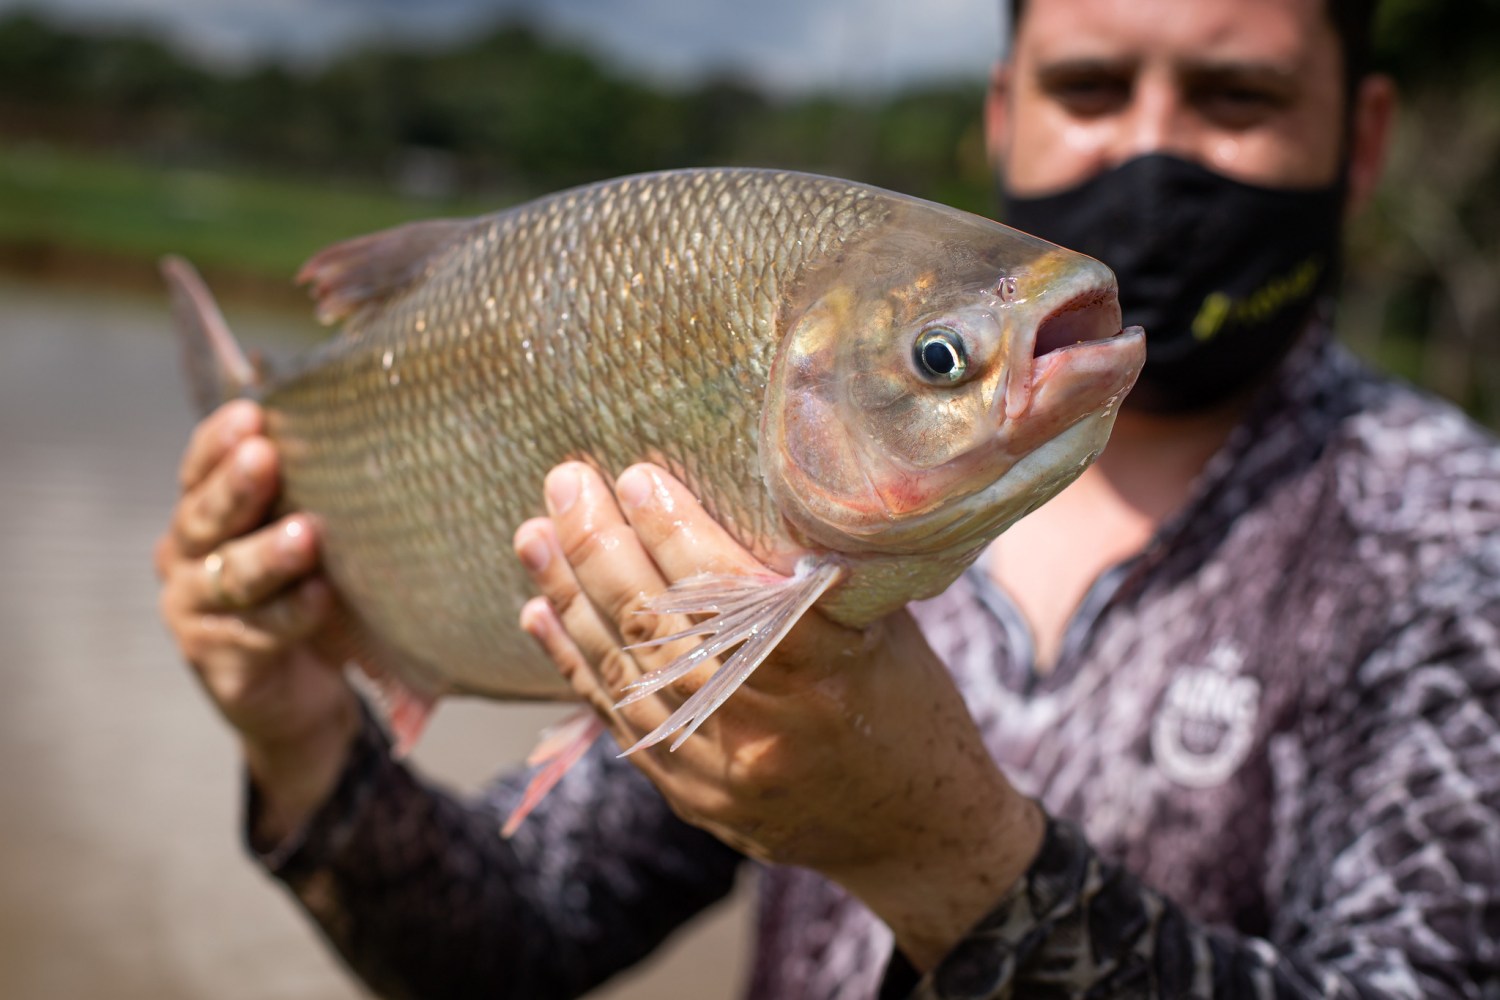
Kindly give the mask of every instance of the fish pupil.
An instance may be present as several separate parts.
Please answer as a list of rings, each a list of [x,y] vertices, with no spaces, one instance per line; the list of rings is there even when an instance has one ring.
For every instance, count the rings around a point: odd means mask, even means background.
[[[953,346],[945,341],[941,340],[931,340],[922,349],[921,355],[924,366],[932,373],[938,375],[950,375],[958,365],[959,360]]]
[[[938,374],[948,374],[957,363],[950,348],[943,344],[935,342],[927,345],[924,351],[924,360],[928,368]]]

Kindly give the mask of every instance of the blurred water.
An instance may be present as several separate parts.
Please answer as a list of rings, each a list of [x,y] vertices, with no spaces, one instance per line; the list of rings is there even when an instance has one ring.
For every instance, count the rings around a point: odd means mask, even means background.
[[[363,995],[276,887],[245,860],[238,843],[238,772],[232,743],[181,665],[157,618],[149,552],[173,502],[176,460],[191,423],[162,304],[152,298],[104,297],[0,282],[0,846],[0,996],[17,999],[104,996],[128,998],[349,998]],[[728,997],[737,994],[749,921],[745,891],[675,944],[667,955],[601,995],[616,1000]],[[504,762],[520,759],[553,710],[459,702],[442,706],[417,756],[424,771],[458,787],[473,787]],[[279,317],[232,318],[245,343],[272,344],[290,323]]]

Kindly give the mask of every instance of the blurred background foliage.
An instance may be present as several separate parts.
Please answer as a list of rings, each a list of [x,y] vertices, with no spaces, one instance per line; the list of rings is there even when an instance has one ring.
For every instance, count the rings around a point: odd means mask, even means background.
[[[301,260],[327,242],[415,217],[490,210],[536,194],[622,173],[696,165],[744,164],[803,169],[851,177],[989,214],[996,209],[978,114],[985,81],[968,79],[873,94],[821,93],[773,98],[746,80],[724,75],[674,89],[637,79],[586,51],[548,38],[523,23],[506,23],[450,47],[370,46],[311,68],[268,63],[234,70],[202,65],[147,34],[62,28],[34,12],[0,18],[0,268],[103,280],[147,282],[156,256],[171,250],[192,256],[227,290],[275,297]],[[1401,121],[1386,186],[1353,233],[1343,326],[1346,339],[1360,352],[1460,402],[1492,426],[1500,427],[1500,64],[1500,0],[1384,0],[1377,35],[1378,64],[1396,75],[1404,93]]]

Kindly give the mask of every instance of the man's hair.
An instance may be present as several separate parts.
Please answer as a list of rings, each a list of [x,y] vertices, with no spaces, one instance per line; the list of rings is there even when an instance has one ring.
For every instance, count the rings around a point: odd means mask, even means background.
[[[1360,82],[1372,69],[1372,27],[1379,0],[1324,0],[1325,11],[1343,46],[1346,94],[1352,95]],[[1025,8],[1026,0],[1008,0],[1010,16],[1010,37],[1012,41]]]

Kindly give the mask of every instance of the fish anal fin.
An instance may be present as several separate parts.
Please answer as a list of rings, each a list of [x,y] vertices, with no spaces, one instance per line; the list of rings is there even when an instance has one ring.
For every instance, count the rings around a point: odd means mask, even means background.
[[[259,367],[243,352],[229,328],[214,298],[195,268],[183,258],[168,255],[160,263],[160,270],[170,292],[172,316],[183,351],[184,363],[194,402],[200,413],[205,414],[220,404],[243,393],[261,382]]]
[[[422,662],[379,640],[342,600],[336,606],[327,625],[316,640],[320,654],[357,669],[360,689],[379,710],[395,740],[394,754],[400,758],[408,754],[420,739],[437,701],[452,689]]]
[[[528,764],[541,767],[531,778],[520,801],[507,818],[501,830],[502,837],[509,838],[530,813],[572,767],[578,762],[605,729],[604,723],[591,708],[585,707],[572,713],[544,732],[537,746],[528,758]]]
[[[844,569],[837,560],[810,558],[801,561],[792,577],[756,576],[703,576],[682,581],[647,603],[642,613],[679,613],[708,615],[706,619],[677,634],[630,648],[661,644],[692,636],[707,636],[701,643],[663,667],[650,672],[627,687],[628,694],[617,703],[617,709],[648,697],[737,645],[733,653],[721,662],[711,677],[660,725],[620,755],[627,756],[679,733],[669,749],[675,750],[737,690],[821,596],[844,576]]]
[[[325,248],[306,262],[296,277],[297,284],[310,284],[318,319],[326,325],[348,317],[366,305],[382,301],[398,292],[424,273],[431,260],[451,246],[474,222],[466,219],[440,219],[415,222],[348,240]]]
[[[420,693],[399,684],[389,696],[389,722],[396,737],[395,754],[399,759],[410,753],[420,739],[431,716],[437,698]]]
[[[395,674],[372,667],[368,658],[360,658],[355,661],[368,680],[395,741],[394,754],[397,758],[405,757],[416,745],[425,729],[441,692],[407,682]]]

